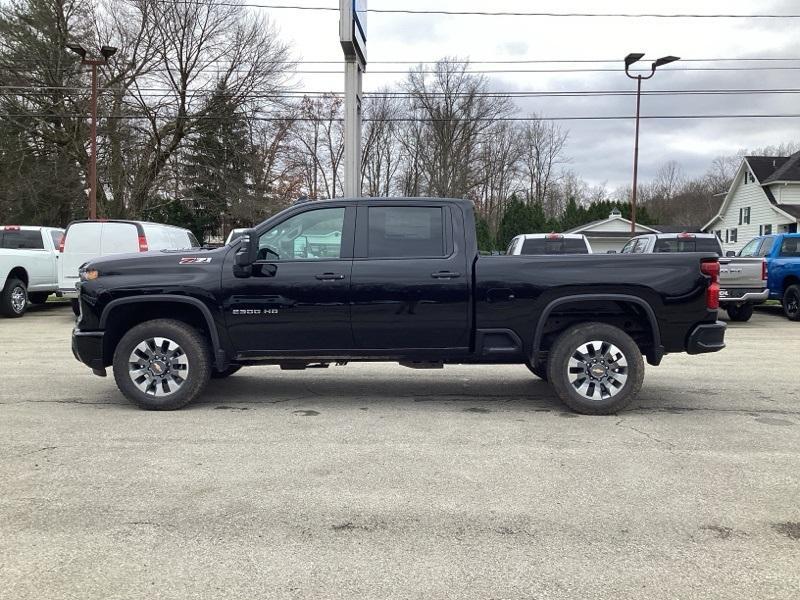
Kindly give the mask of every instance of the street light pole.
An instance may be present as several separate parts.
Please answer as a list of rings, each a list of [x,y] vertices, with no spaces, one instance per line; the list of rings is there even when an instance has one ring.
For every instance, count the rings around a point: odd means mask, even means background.
[[[92,78],[92,86],[90,112],[91,116],[90,135],[89,184],[89,194],[88,217],[91,221],[97,218],[97,115],[98,93],[97,70],[98,66],[107,64],[108,60],[118,49],[108,46],[102,46],[100,50],[102,58],[87,58],[87,52],[81,45],[67,45],[69,49],[81,57],[81,64],[91,66]]]
[[[641,93],[642,79],[649,79],[653,77],[658,67],[679,60],[679,57],[671,56],[666,56],[658,59],[652,63],[650,74],[645,76],[640,73],[632,76],[628,69],[645,55],[642,53],[631,53],[625,57],[625,73],[629,78],[637,80],[636,108],[635,119],[635,140],[634,149],[633,182],[631,201],[631,233],[635,235],[636,231],[636,215],[638,180],[638,167],[639,145]]]

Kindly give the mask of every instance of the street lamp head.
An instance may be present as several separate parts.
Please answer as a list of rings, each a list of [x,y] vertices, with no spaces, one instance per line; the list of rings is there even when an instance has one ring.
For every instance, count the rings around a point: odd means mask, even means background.
[[[675,56],[666,56],[656,60],[653,64],[653,70],[661,66],[680,60],[680,58]]]
[[[85,59],[87,52],[80,44],[67,44],[66,46],[69,50],[78,55],[81,59]]]
[[[100,51],[101,55],[107,60],[117,52],[117,48],[109,46],[101,46]]]
[[[624,60],[626,69],[639,60],[644,57],[644,53],[631,53],[626,56]]]

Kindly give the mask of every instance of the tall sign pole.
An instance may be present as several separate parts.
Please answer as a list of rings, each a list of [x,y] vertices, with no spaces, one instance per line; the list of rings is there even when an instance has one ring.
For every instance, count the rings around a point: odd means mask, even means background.
[[[367,0],[340,0],[340,39],[345,61],[345,82],[344,185],[344,193],[346,197],[361,197],[361,134],[362,112],[362,81],[366,63]]]

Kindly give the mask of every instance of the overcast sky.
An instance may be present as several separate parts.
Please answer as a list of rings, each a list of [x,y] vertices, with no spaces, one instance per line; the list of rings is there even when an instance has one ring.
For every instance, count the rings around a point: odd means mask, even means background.
[[[616,64],[475,65],[473,69],[621,67],[622,58],[630,52],[645,52],[648,59],[670,54],[687,59],[724,58],[800,58],[800,19],[660,19],[516,17],[368,14],[368,66],[364,81],[365,92],[401,81],[404,75],[375,73],[382,70],[404,70],[408,65],[374,64],[386,60],[429,61],[449,55],[476,61],[620,59]],[[643,120],[641,136],[640,169],[645,180],[664,162],[676,159],[689,176],[703,173],[715,156],[733,154],[739,150],[800,140],[800,119],[736,119],[702,120]],[[714,13],[800,13],[800,1],[743,1],[739,0],[603,1],[562,0],[558,2],[515,0],[369,0],[369,8],[390,8],[499,11]],[[592,184],[607,182],[610,189],[630,182],[634,123],[630,121],[570,121],[561,123],[570,133],[568,149],[572,169]],[[738,66],[761,67],[768,66],[797,67],[793,70],[757,71],[684,71],[685,67],[730,67],[738,64],[680,62],[658,71],[653,79],[644,83],[643,90],[775,88],[800,88],[800,61],[774,63],[744,62]],[[693,114],[800,113],[800,94],[643,97],[642,115]],[[259,9],[267,11],[301,60],[339,60],[342,54],[338,41],[338,16],[337,12]],[[516,91],[635,90],[635,82],[626,78],[621,69],[617,72],[575,73],[498,73],[489,75],[493,89]],[[515,100],[521,115],[534,112],[544,116],[633,115],[635,97],[614,97],[542,98]],[[298,89],[343,91],[343,75],[299,74]],[[335,0],[297,0],[294,4],[336,6]],[[301,65],[299,69],[335,70],[337,65]]]

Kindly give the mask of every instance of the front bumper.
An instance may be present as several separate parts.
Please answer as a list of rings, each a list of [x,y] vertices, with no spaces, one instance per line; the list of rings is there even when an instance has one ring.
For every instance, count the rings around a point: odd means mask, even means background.
[[[689,336],[687,346],[687,350],[688,354],[696,354],[721,351],[725,346],[724,339],[726,324],[720,321],[714,323],[702,324],[695,327]]]
[[[746,302],[759,303],[765,301],[769,298],[769,289],[758,290],[742,289],[728,289],[724,288],[720,290],[720,296],[719,300],[721,304],[730,303],[741,303]],[[729,295],[724,295],[725,292]]]
[[[85,332],[75,328],[72,333],[72,352],[76,359],[90,367],[95,372],[101,371],[105,375],[105,366],[103,363],[103,346],[104,332]]]

